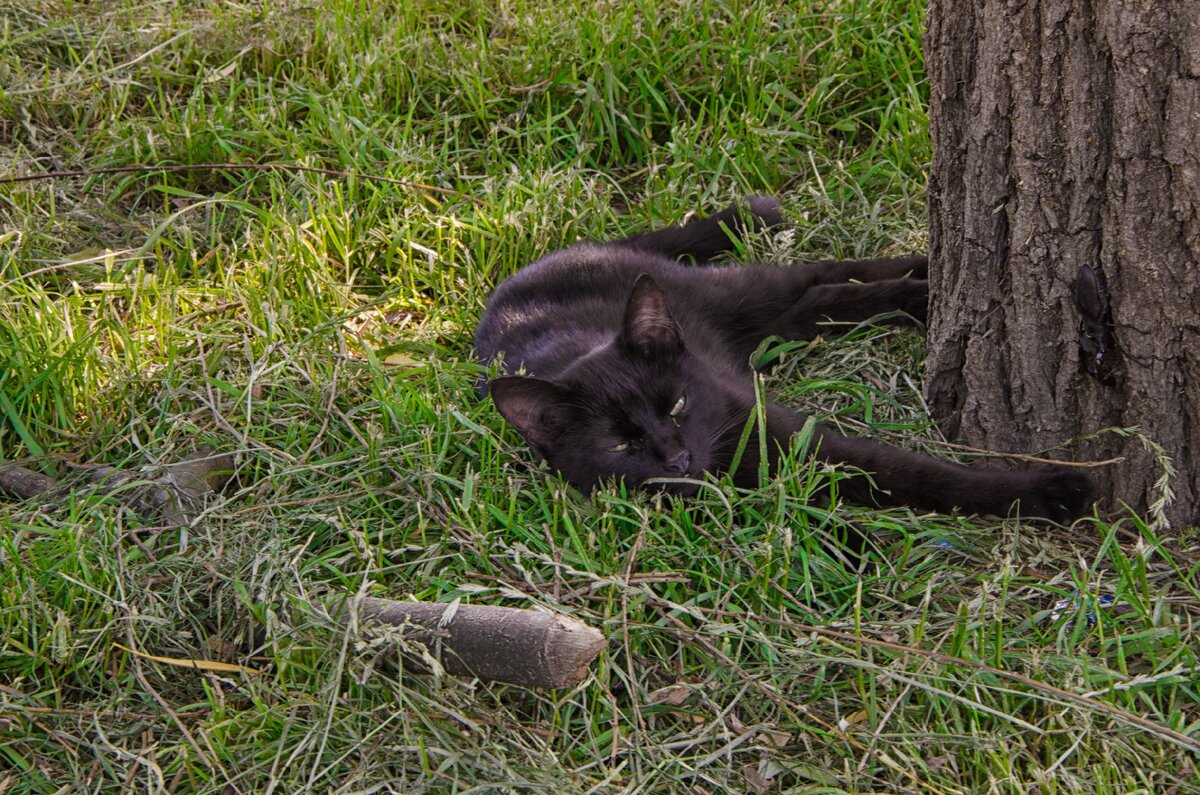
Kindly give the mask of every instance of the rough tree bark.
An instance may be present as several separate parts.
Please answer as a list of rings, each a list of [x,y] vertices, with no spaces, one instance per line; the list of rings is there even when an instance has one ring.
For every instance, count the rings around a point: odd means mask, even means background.
[[[1014,451],[1044,450],[1071,441],[1056,457],[1124,460],[1095,470],[1104,508],[1128,504],[1141,512],[1162,513],[1162,461],[1140,438],[1108,432],[1078,440],[1107,427],[1138,427],[1170,457],[1176,473],[1168,483],[1175,496],[1164,512],[1176,532],[1200,521],[1200,8],[1193,0],[930,0],[925,41],[934,160],[930,179],[931,295],[926,393],[934,415],[945,419],[947,432],[981,448]]]

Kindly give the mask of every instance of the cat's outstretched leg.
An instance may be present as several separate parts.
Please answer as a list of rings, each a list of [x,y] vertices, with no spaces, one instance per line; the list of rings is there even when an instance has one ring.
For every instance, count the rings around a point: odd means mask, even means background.
[[[769,196],[753,196],[710,216],[685,224],[633,235],[608,244],[655,253],[674,259],[689,258],[701,263],[733,248],[736,241],[750,233],[773,227],[783,222],[779,202]]]
[[[1003,516],[1010,513],[1068,523],[1082,515],[1094,501],[1094,486],[1090,478],[1080,470],[1063,467],[1048,467],[1003,471],[973,468],[865,439],[846,437],[826,429],[819,429],[817,457],[831,463],[844,463],[871,473],[871,479],[850,478],[840,486],[848,498],[860,504],[903,505],[944,512],[957,508],[968,512]]]
[[[789,338],[810,339],[827,329],[822,326],[829,323],[859,323],[885,313],[901,311],[922,324],[926,321],[928,298],[928,258],[924,255],[908,257],[851,261],[825,262],[796,266],[797,272],[808,275],[800,298],[778,316],[773,332]],[[891,321],[904,324],[904,318]]]
[[[1006,516],[1010,513],[1067,523],[1083,515],[1094,501],[1094,485],[1090,477],[1078,469],[1056,466],[1010,470],[994,470],[971,467],[862,438],[848,437],[819,424],[813,439],[815,457],[832,464],[846,465],[867,473],[868,477],[855,476],[839,481],[837,489],[848,502],[870,506],[910,506],[918,509],[948,512],[957,509],[972,513]],[[773,443],[767,454],[773,469],[782,451],[790,447],[792,437],[803,427],[806,417],[781,405],[767,402],[767,431]],[[757,450],[750,448],[733,478],[738,485],[753,486],[757,480]]]
[[[790,339],[812,339],[828,328],[823,324],[836,323],[859,323],[885,313],[900,311],[922,324],[926,321],[928,297],[928,283],[925,279],[895,278],[863,283],[822,284],[811,287],[772,324],[780,335]],[[889,322],[904,323],[906,319],[900,318]]]

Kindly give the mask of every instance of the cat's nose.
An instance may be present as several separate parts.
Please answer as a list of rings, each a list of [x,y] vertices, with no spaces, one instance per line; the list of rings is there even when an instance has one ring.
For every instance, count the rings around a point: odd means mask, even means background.
[[[666,468],[671,474],[682,475],[687,473],[690,462],[690,453],[686,450],[681,450],[666,462]]]

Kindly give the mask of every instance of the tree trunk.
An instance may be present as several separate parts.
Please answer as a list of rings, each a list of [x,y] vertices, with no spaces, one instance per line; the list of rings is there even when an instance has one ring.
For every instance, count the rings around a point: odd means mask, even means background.
[[[1004,451],[1049,450],[1060,458],[1122,460],[1095,470],[1104,509],[1128,505],[1177,530],[1200,523],[1200,16],[1195,0],[930,0],[925,41],[934,157],[930,181],[930,307],[926,393],[934,416],[946,419],[946,432],[975,446]],[[1136,427],[1141,433],[1124,435],[1102,429]]]

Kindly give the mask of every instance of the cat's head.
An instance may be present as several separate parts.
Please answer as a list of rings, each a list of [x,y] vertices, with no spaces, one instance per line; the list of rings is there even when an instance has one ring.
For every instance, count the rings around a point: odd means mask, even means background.
[[[654,478],[697,478],[713,466],[714,446],[728,416],[725,388],[708,363],[688,350],[675,320],[668,309],[665,295],[650,277],[642,275],[636,283],[627,304],[621,328],[613,340],[579,361],[554,382],[533,377],[507,376],[492,381],[489,391],[501,414],[514,425],[531,447],[575,486],[588,490],[613,479],[635,488]],[[669,492],[687,494],[696,490],[691,484],[667,484],[660,486]]]

